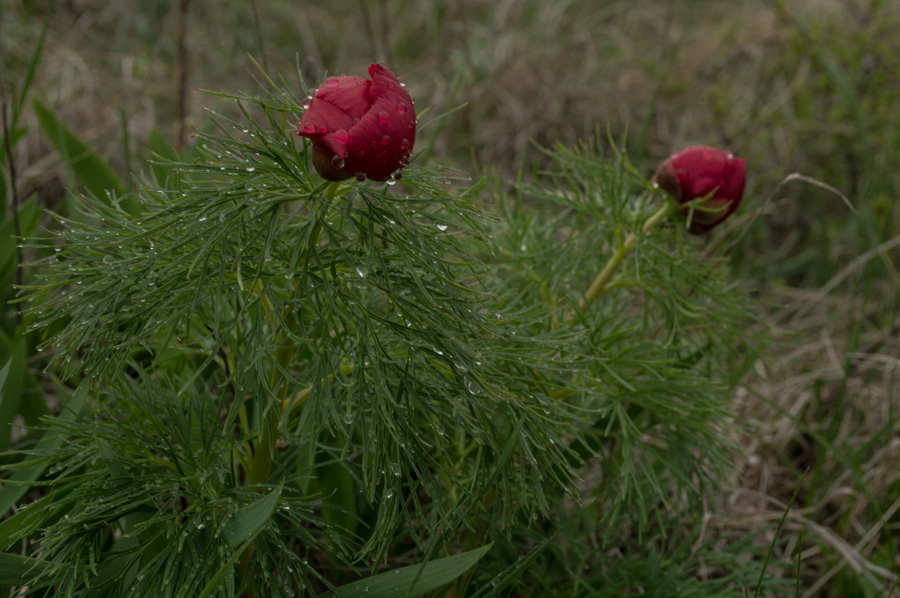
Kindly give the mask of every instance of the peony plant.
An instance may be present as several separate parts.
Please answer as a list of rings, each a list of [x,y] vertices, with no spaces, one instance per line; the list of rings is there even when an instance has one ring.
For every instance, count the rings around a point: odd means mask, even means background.
[[[21,484],[40,478],[35,505],[0,522],[2,582],[34,595],[212,597],[553,595],[558,575],[599,576],[572,587],[612,584],[610,595],[634,594],[652,584],[630,560],[667,517],[702,507],[703,491],[727,470],[728,360],[747,316],[741,297],[717,263],[699,257],[667,218],[688,208],[692,226],[714,227],[738,207],[744,164],[690,150],[670,160],[658,179],[678,198],[658,210],[658,194],[620,160],[607,160],[592,146],[548,151],[555,171],[495,192],[436,166],[409,163],[417,129],[412,97],[388,68],[377,64],[364,77],[330,77],[304,100],[269,80],[263,97],[237,97],[242,119],[213,116],[221,134],[201,130],[195,155],[155,163],[154,174],[127,197],[141,205],[137,217],[120,208],[123,197],[80,196],[83,219],[61,219],[60,234],[33,244],[56,249],[40,265],[44,279],[22,295],[60,379],[78,384],[59,418],[47,419],[49,441],[27,449],[27,459],[8,466]],[[689,541],[686,557],[664,538],[653,541],[671,562],[703,557],[706,546]]]

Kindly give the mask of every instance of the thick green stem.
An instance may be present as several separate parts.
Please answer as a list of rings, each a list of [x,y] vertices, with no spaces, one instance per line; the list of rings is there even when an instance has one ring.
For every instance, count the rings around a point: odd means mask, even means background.
[[[578,313],[582,312],[598,298],[606,289],[610,280],[620,264],[636,243],[638,237],[633,233],[629,233],[618,249],[605,265],[587,290],[583,299],[579,301],[578,309],[569,314],[565,321],[565,325],[572,325],[578,321]],[[664,206],[650,217],[642,226],[641,233],[645,234],[669,216],[677,211],[677,207],[671,202],[667,202]]]

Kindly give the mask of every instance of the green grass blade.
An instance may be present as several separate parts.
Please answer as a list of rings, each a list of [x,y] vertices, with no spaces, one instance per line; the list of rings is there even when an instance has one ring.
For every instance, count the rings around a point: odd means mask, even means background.
[[[489,544],[464,553],[430,561],[423,566],[418,564],[401,568],[342,586],[334,591],[322,595],[323,598],[345,598],[378,596],[382,598],[416,597],[438,589],[452,582],[464,574],[476,564],[493,545]]]
[[[121,197],[127,194],[128,188],[124,181],[114,172],[108,163],[104,160],[72,131],[48,108],[35,98],[32,104],[41,126],[55,147],[81,184],[93,195],[105,203],[110,204],[108,192],[113,193],[115,197]],[[124,198],[121,202],[122,208],[133,215],[140,215],[140,206],[131,198]]]

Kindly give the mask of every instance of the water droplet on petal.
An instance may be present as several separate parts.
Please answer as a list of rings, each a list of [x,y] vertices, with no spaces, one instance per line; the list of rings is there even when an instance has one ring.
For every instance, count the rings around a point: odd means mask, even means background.
[[[304,99],[301,105],[304,110],[310,109],[309,108],[312,102],[313,98],[310,94],[304,98]]]
[[[380,111],[378,115],[378,120],[382,123],[386,123],[390,120],[390,116],[388,112],[384,111]]]
[[[364,172],[357,172],[355,175],[356,180],[360,182],[362,182],[366,180],[367,176]]]
[[[339,80],[335,77],[328,77],[325,84],[328,87],[335,87],[339,85]]]
[[[405,114],[409,111],[409,107],[406,103],[402,102],[401,101],[398,105],[398,112],[401,114]]]
[[[381,142],[382,145],[386,145],[390,143],[390,136],[386,134],[382,137]]]
[[[344,129],[340,129],[335,132],[335,139],[338,143],[345,144],[349,142],[350,138],[349,133]]]
[[[307,133],[308,134],[314,134],[316,131],[316,126],[312,123],[307,123],[303,128],[303,132]]]
[[[339,169],[343,169],[345,165],[345,161],[342,157],[338,155],[334,155],[332,158],[332,162],[335,168]]]

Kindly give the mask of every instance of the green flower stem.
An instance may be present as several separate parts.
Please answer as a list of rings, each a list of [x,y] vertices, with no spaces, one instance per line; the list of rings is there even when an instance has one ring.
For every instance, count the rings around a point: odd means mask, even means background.
[[[323,196],[329,201],[333,200],[337,193],[341,185],[341,182],[331,182],[327,186],[323,192]]]
[[[610,280],[620,264],[636,243],[638,237],[633,233],[629,233],[618,249],[609,260],[594,280],[586,292],[584,298],[579,303],[578,308],[570,313],[565,320],[565,325],[572,325],[577,322],[579,313],[584,311],[590,305],[607,289]],[[641,233],[645,234],[671,215],[677,212],[678,208],[673,202],[667,201],[665,205],[648,219],[641,228]]]
[[[287,399],[289,384],[282,384],[284,374],[293,358],[296,348],[287,331],[281,329],[276,336],[276,351],[275,355],[278,366],[272,369],[269,390],[277,396],[279,409],[269,409],[262,426],[261,435],[249,465],[247,480],[250,487],[260,487],[268,482],[271,470],[275,447],[278,441],[280,422],[287,403],[296,400],[295,405],[303,402],[307,393],[303,391],[291,399]],[[322,229],[321,223],[317,220],[313,225],[306,250],[311,253],[316,250]],[[329,201],[333,199],[339,188],[339,183],[330,183],[322,194]],[[267,299],[262,302],[268,314],[272,313],[275,308]],[[291,334],[295,331],[296,323],[293,319],[288,319],[286,325]],[[295,292],[291,289],[290,296]]]

